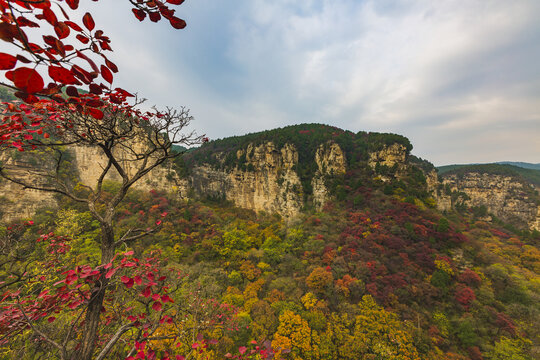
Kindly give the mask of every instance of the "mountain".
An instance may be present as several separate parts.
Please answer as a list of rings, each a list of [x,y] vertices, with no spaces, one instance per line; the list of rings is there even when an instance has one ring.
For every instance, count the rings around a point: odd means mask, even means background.
[[[147,229],[163,221],[160,230],[128,245],[139,259],[160,252],[181,276],[171,291],[177,311],[188,319],[173,325],[186,332],[198,325],[194,339],[217,339],[217,343],[200,350],[199,358],[220,359],[253,341],[257,344],[270,343],[281,359],[434,359],[446,360],[515,359],[531,360],[540,357],[540,290],[538,283],[540,268],[540,232],[534,230],[539,203],[535,185],[509,165],[461,167],[438,175],[432,164],[411,154],[412,144],[400,135],[346,131],[325,125],[305,124],[208,142],[147,175],[118,207],[114,221],[120,235],[134,228]],[[41,208],[39,195],[1,182],[3,211],[14,219],[17,213],[34,219],[35,224],[25,232],[29,237],[53,233],[73,239],[71,261],[95,262],[100,229],[84,207],[68,199],[51,197]],[[96,179],[95,169],[103,165],[97,153],[87,148],[70,149],[74,173],[82,183],[92,186]],[[37,166],[45,166],[47,158],[23,158],[20,153],[2,161],[22,176]],[[234,326],[222,326],[203,304],[226,304],[234,315]],[[10,359],[17,348],[32,348],[32,357],[42,356],[44,351],[22,337],[2,348]],[[164,358],[164,351],[178,345],[167,341],[167,324],[156,333],[163,339],[146,343]],[[111,189],[119,178],[109,176],[107,186]],[[21,205],[29,192],[33,199]]]

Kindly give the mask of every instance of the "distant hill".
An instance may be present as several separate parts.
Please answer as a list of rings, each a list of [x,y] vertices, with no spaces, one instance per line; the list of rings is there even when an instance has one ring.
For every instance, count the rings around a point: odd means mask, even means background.
[[[457,164],[437,167],[438,171],[440,175],[465,173],[470,172],[478,172],[491,173],[501,175],[507,175],[520,177],[527,181],[540,187],[540,168],[536,168],[533,166],[540,166],[540,164],[516,163],[494,163],[492,164]],[[517,166],[513,164],[523,164],[529,166],[528,168],[524,166]]]
[[[497,164],[502,164],[511,165],[527,169],[540,170],[540,163],[535,163],[537,164],[522,162],[516,162],[505,161],[501,162],[497,162]]]

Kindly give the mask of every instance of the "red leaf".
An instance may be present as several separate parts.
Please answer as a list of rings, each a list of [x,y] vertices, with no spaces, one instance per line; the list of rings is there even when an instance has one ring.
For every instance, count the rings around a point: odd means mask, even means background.
[[[240,348],[238,349],[241,355],[242,353],[242,355],[246,352],[247,348],[248,347],[242,346],[240,346],[242,347],[238,347]]]
[[[118,269],[116,268],[112,268],[106,273],[105,277],[108,279],[112,277]],[[99,113],[103,114],[100,110],[91,108],[89,111],[91,114],[91,110],[95,110],[101,112]],[[90,115],[94,116],[93,114]]]
[[[68,86],[66,89],[66,94],[70,96],[71,97],[79,97],[79,94],[77,88],[73,86]]]
[[[91,31],[94,29],[95,25],[95,23],[90,13],[87,12],[83,17],[83,23],[86,28]]]
[[[72,10],[76,10],[77,9],[79,4],[79,0],[66,0],[66,2],[68,5]]]
[[[134,280],[131,278],[126,276],[122,276],[121,280],[127,288],[129,288],[133,287],[134,283]]]
[[[89,108],[88,111],[90,115],[96,119],[100,120],[103,119],[104,115],[102,111],[98,109],[93,108]],[[111,277],[116,271],[116,269],[111,269],[107,274],[107,275],[112,272]]]
[[[30,68],[22,67],[13,71],[13,81],[16,87],[30,94],[36,93],[42,90],[44,86],[44,83],[42,78],[36,70]]]
[[[55,25],[54,29],[57,35],[60,39],[63,39],[69,36],[70,30],[70,28],[63,22],[59,22]]]
[[[141,295],[145,297],[146,298],[150,297],[151,293],[151,289],[150,287],[146,287],[141,293]]]
[[[83,30],[79,25],[71,21],[65,21],[64,23],[70,27],[74,30],[78,32],[82,32]]]
[[[43,15],[45,19],[48,22],[52,25],[55,26],[58,21],[56,16],[53,11],[49,8],[45,8],[43,11]]]
[[[174,5],[179,5],[183,3],[185,1],[183,0],[166,0],[166,2]]]
[[[50,317],[46,320],[50,323],[51,323],[55,321],[57,319],[54,317]]]
[[[91,93],[98,95],[102,94],[102,90],[100,86],[94,83],[92,83],[89,85],[89,89]]]
[[[87,44],[89,42],[89,38],[86,37],[86,36],[79,34],[77,34],[76,37],[78,40],[84,44]]]
[[[142,10],[137,8],[133,8],[132,11],[137,19],[140,21],[142,21],[144,20],[146,16],[146,12],[145,12]]]
[[[40,26],[37,23],[33,22],[22,16],[20,16],[17,18],[17,22],[21,28],[22,27],[26,26],[36,28]]]
[[[11,55],[4,53],[0,53],[0,70],[9,70],[15,67],[15,66],[17,62],[17,58]]]
[[[169,20],[172,27],[176,29],[182,29],[186,27],[186,22],[183,20],[174,16],[172,16]]]
[[[162,221],[161,220],[157,220],[156,223],[157,226],[161,225]]]
[[[149,15],[150,20],[153,22],[158,22],[161,18],[161,16],[159,12],[150,12]]]
[[[118,67],[112,62],[107,59],[105,59],[105,63],[108,68],[113,72],[115,73],[118,72]]]
[[[58,66],[49,66],[48,71],[49,75],[53,80],[62,84],[79,84],[79,82],[75,77],[71,71],[62,67]]]
[[[98,72],[98,69],[96,65],[92,59],[91,59],[82,52],[77,50],[76,52],[77,56],[85,60],[89,63],[92,68],[94,72]]]
[[[19,29],[16,26],[3,21],[1,22],[0,23],[0,39],[1,39],[7,42],[13,42],[14,39],[21,40],[21,37],[19,33]]]
[[[111,72],[106,66],[102,65],[101,66],[101,72],[102,76],[107,82],[112,83],[113,81],[113,76]]]
[[[161,301],[164,303],[168,302],[173,303],[174,303],[173,299],[168,295],[164,295],[161,297]]]
[[[23,63],[30,63],[31,61],[25,57],[21,55],[17,55],[17,60]]]

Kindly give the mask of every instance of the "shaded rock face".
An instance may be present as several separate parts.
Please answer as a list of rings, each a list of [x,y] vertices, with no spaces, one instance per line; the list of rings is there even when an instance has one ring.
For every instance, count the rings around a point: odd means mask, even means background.
[[[294,168],[298,163],[298,153],[295,147],[289,144],[278,150],[271,141],[257,146],[249,145],[245,151],[238,151],[236,155],[238,159],[245,155],[248,170],[244,171],[237,168],[230,170],[218,170],[207,165],[197,166],[191,170],[191,174],[188,180],[190,186],[198,196],[206,196],[222,198],[232,202],[237,206],[254,210],[280,214],[285,217],[293,217],[299,214],[303,204],[302,184]]]
[[[55,208],[57,203],[54,193],[30,189],[25,189],[20,185],[1,179],[0,184],[0,218],[4,221],[9,222],[21,218],[31,218],[39,208]],[[97,148],[80,146],[69,149],[70,161],[76,171],[78,178],[82,184],[95,188],[98,179],[106,163],[106,158]],[[134,184],[135,189],[147,191],[154,189],[170,191],[182,185],[182,181],[174,170],[165,166],[160,166],[155,168],[146,176]],[[43,185],[43,176],[34,174],[42,164],[36,163],[32,164],[24,161],[11,159],[7,154],[3,154],[2,158],[4,165],[11,177],[28,181],[36,185]],[[130,176],[137,171],[137,162],[129,161],[119,154],[120,161]],[[105,178],[106,180],[121,181],[120,175],[115,170],[111,170]]]
[[[57,203],[53,194],[31,189],[24,189],[22,186],[0,178],[0,219],[9,222],[19,218],[29,218],[33,216],[39,208],[50,207],[56,207]],[[13,169],[9,174],[14,177],[26,177],[33,168],[27,164],[17,161],[9,161],[8,163]],[[42,185],[37,178],[32,185]]]
[[[73,164],[77,170],[80,182],[95,189],[99,177],[107,162],[106,158],[98,148],[77,146],[71,149],[74,158]],[[145,176],[133,185],[135,189],[148,191],[152,189],[170,191],[172,186],[181,180],[170,164],[156,167]],[[117,158],[130,177],[137,173],[139,162],[130,160],[122,154],[115,154]],[[105,179],[120,182],[123,181],[117,171],[113,167]]]
[[[453,175],[444,176],[442,180],[443,190],[438,193],[437,197],[439,211],[449,210],[457,205],[462,204],[468,207],[486,207],[487,211],[503,221],[527,228],[540,230],[540,208],[531,194],[535,191],[530,184],[524,183],[511,176],[496,175],[484,173],[471,172],[461,176]]]

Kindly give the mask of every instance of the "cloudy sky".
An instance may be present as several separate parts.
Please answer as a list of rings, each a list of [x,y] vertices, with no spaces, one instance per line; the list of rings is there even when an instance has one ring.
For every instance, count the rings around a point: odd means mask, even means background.
[[[178,8],[178,15],[188,22],[186,30],[174,30],[165,23],[137,22],[126,1],[103,0],[88,5],[97,23],[112,39],[115,52],[111,58],[121,68],[114,85],[137,91],[158,106],[187,106],[195,117],[194,128],[214,139],[294,124],[312,122],[328,124],[356,132],[360,130],[398,133],[408,137],[414,145],[413,153],[439,165],[455,163],[488,162],[507,160],[540,163],[540,0],[405,0],[401,1],[319,0],[188,0]]]

